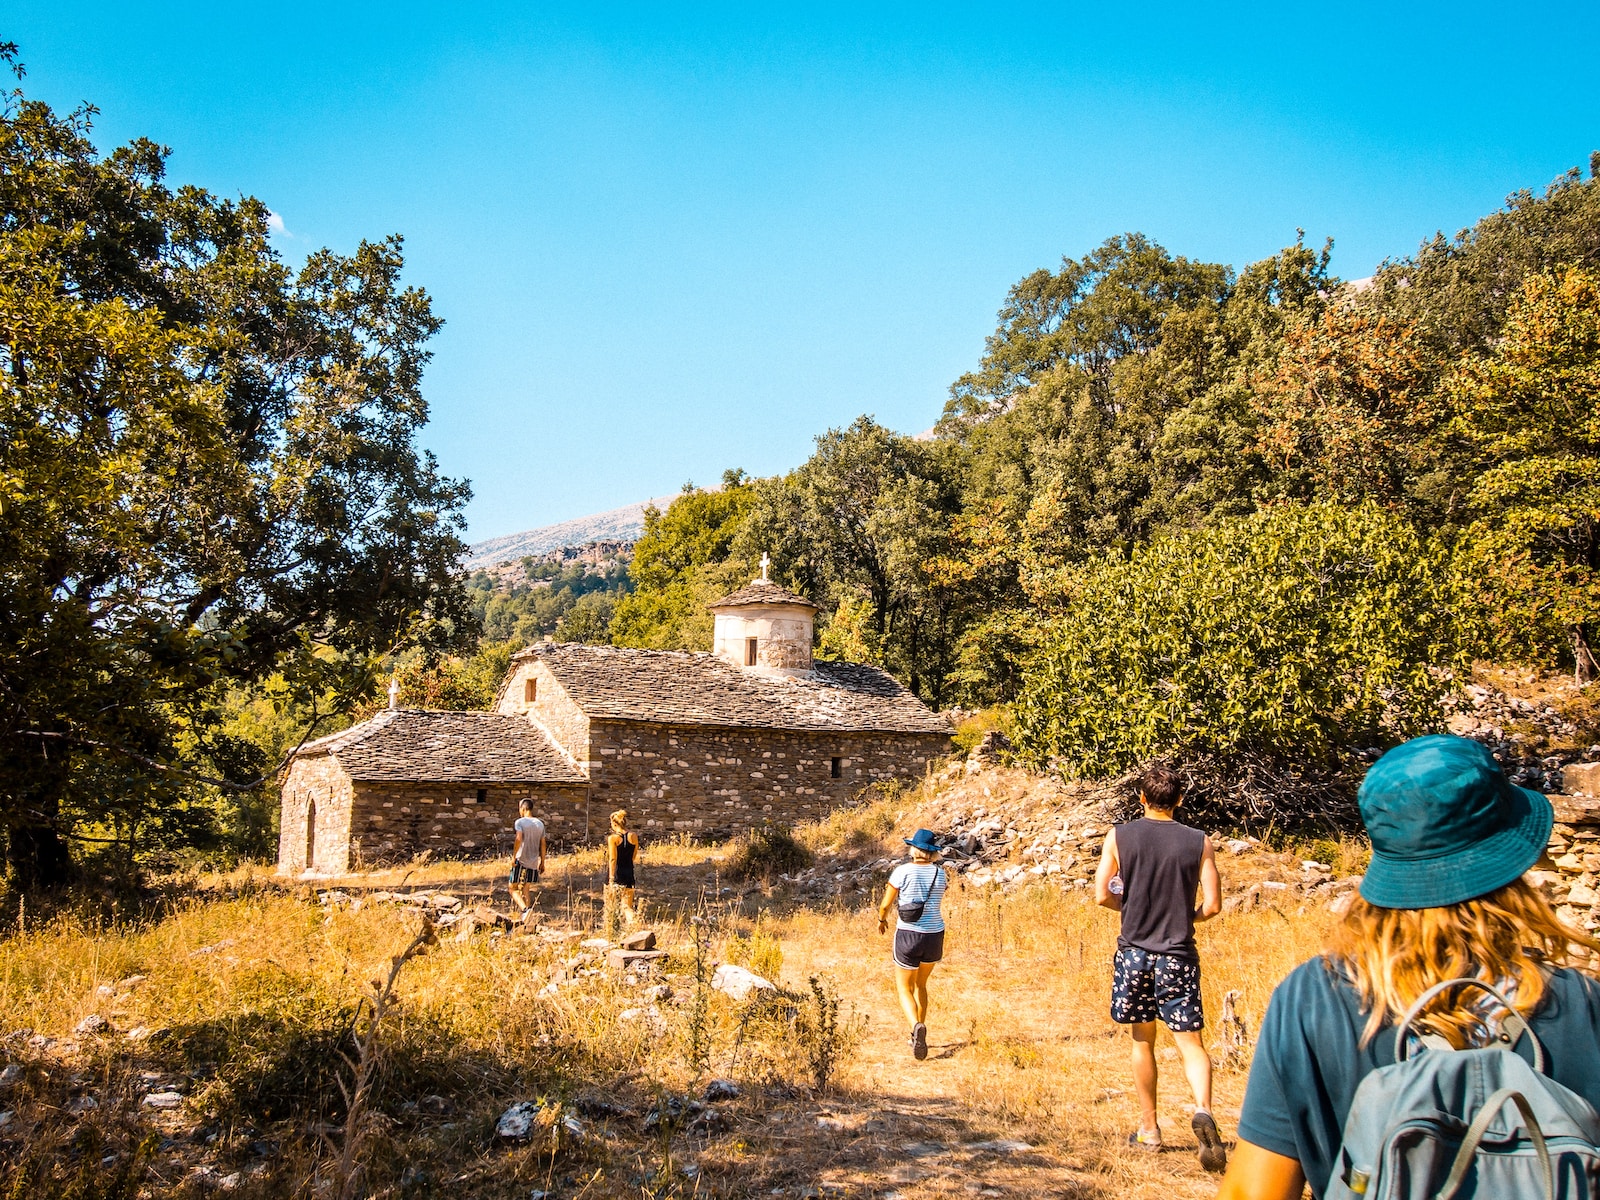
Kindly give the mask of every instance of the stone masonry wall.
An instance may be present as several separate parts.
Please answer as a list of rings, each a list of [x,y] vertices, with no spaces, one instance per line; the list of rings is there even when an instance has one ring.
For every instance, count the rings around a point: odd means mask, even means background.
[[[544,822],[552,848],[577,844],[586,840],[587,795],[583,784],[489,784],[480,789],[470,784],[356,783],[350,821],[352,863],[373,863],[405,859],[426,849],[441,856],[494,857],[511,855],[520,799],[532,798],[534,815]]]
[[[349,828],[352,787],[349,777],[330,754],[295,760],[284,777],[281,789],[279,873],[299,874],[309,868],[329,872],[343,872],[348,866]],[[315,861],[308,863],[307,813],[315,802],[315,835],[311,845]]]
[[[1569,923],[1592,934],[1600,932],[1600,762],[1568,764],[1561,773],[1562,793],[1550,795],[1556,819],[1548,852],[1555,870],[1533,870],[1528,876],[1558,908],[1558,914]]]
[[[585,760],[589,737],[590,721],[557,680],[549,667],[534,658],[515,664],[498,706],[498,712],[526,716],[544,730],[559,749],[571,756],[581,770]],[[531,704],[526,701],[526,681],[531,678],[537,682],[537,697]]]
[[[919,781],[933,764],[949,752],[950,738],[941,734],[818,733],[736,728],[687,727],[597,720],[590,725],[589,767],[596,828],[613,808],[627,807],[637,828],[707,837],[726,837],[767,821],[786,823],[822,817],[870,784],[894,780]],[[832,758],[841,758],[839,779],[831,778]]]

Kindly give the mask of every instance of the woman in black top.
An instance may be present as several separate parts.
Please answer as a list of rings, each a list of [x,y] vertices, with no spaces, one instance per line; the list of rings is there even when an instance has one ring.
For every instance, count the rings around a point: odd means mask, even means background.
[[[634,869],[639,850],[638,836],[628,829],[628,812],[624,809],[611,813],[611,832],[607,842],[609,885],[620,894],[626,916],[631,922],[636,916],[634,896],[635,882]]]

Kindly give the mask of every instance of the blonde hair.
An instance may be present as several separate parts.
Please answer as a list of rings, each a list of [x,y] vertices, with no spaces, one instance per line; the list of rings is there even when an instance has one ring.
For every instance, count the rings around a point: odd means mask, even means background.
[[[626,827],[628,817],[628,813],[626,809],[620,809],[610,813],[610,822],[613,829],[621,829]]]
[[[1514,988],[1513,1002],[1524,1017],[1533,1013],[1544,997],[1548,972],[1558,967],[1582,967],[1589,952],[1600,953],[1600,942],[1564,923],[1532,885],[1520,878],[1488,894],[1450,906],[1415,909],[1388,909],[1369,904],[1357,894],[1344,920],[1331,935],[1323,956],[1330,968],[1341,970],[1354,984],[1367,1017],[1361,1040],[1364,1046],[1387,1024],[1397,1022],[1429,987],[1446,980],[1473,976],[1498,987],[1507,982]],[[1479,1021],[1461,1003],[1478,999],[1446,993],[1429,1003],[1417,1025],[1462,1049]]]

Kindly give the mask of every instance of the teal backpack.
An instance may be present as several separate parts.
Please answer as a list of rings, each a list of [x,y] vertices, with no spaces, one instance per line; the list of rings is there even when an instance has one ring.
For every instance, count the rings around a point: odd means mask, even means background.
[[[1409,1010],[1395,1031],[1395,1063],[1368,1073],[1355,1093],[1325,1200],[1597,1200],[1600,1196],[1600,1114],[1583,1098],[1545,1075],[1544,1050],[1525,1021],[1497,990],[1475,979],[1456,979],[1431,987]],[[1481,988],[1507,1010],[1497,1043],[1482,1049],[1454,1050],[1438,1036],[1422,1037],[1423,1050],[1412,1054],[1408,1042],[1411,1026],[1428,1002],[1446,990],[1465,987]],[[1532,1067],[1512,1049],[1523,1036],[1530,1040],[1534,1061]]]

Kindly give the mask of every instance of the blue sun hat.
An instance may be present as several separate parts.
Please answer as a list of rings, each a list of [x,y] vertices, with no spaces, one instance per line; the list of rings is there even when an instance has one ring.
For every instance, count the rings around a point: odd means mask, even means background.
[[[1536,864],[1548,845],[1554,818],[1551,802],[1541,793],[1511,785],[1488,749],[1473,740],[1447,735],[1431,735],[1413,739],[1387,752],[1370,768],[1358,792],[1358,805],[1372,844],[1372,858],[1359,891],[1375,907],[1414,909],[1447,906],[1482,896],[1514,881]]]
[[[927,853],[938,853],[940,848],[935,835],[931,830],[919,827],[911,838],[902,839],[907,845]]]

